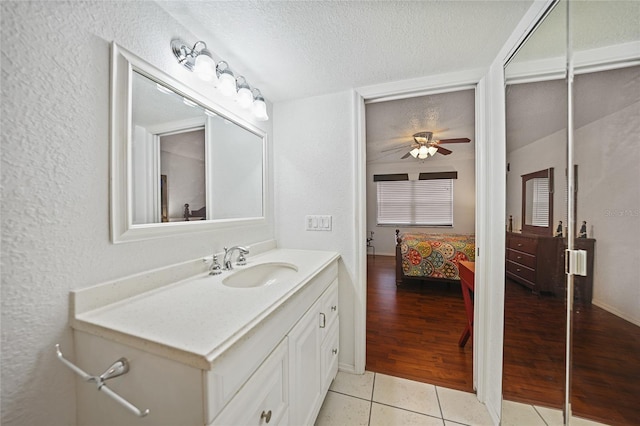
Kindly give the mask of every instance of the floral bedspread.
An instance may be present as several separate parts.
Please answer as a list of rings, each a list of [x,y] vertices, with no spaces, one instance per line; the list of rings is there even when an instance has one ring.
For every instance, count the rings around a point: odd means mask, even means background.
[[[440,278],[454,280],[459,280],[458,261],[475,261],[475,240],[474,235],[450,234],[440,234],[404,233],[402,237],[401,249],[402,259],[402,267],[404,275],[410,277],[421,277]]]

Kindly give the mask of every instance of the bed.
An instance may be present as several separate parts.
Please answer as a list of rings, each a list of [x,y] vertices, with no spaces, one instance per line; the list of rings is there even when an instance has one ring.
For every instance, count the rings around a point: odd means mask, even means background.
[[[449,234],[401,233],[396,228],[396,285],[401,285],[406,278],[443,281],[460,281],[458,265],[459,261],[475,261],[475,239],[473,234]]]

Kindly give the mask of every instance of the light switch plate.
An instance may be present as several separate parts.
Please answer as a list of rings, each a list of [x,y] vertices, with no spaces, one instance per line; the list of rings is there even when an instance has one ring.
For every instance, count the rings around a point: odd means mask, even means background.
[[[308,231],[331,231],[332,227],[332,215],[306,215],[305,218],[305,229]]]

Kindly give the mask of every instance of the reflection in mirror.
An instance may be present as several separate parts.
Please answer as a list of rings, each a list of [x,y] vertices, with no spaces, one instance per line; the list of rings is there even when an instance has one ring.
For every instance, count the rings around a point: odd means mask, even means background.
[[[544,418],[548,425],[562,423],[565,381],[566,304],[564,298],[563,264],[561,256],[565,239],[554,237],[555,225],[561,221],[566,224],[566,179],[553,179],[553,170],[565,171],[566,165],[567,92],[565,76],[566,53],[566,2],[559,2],[553,8],[512,58],[505,69],[506,87],[506,154],[507,168],[506,215],[512,218],[511,232],[506,232],[506,260],[503,372],[503,424],[523,424],[522,410],[527,407],[533,418],[539,417],[532,406],[536,406],[539,413],[553,413],[553,418]]]
[[[577,215],[574,219],[579,229],[584,221],[587,238],[576,238],[577,249],[594,246],[592,304],[577,298],[571,311],[572,337],[570,398],[572,414],[612,425],[637,425],[640,418],[640,363],[638,359],[640,352],[640,251],[637,246],[640,239],[640,167],[640,144],[638,136],[640,124],[640,4],[636,1],[622,2],[572,2],[570,9],[572,47],[575,52],[576,74],[573,83],[574,124],[573,129],[573,162],[581,167],[577,182]],[[600,51],[609,59],[592,68],[581,59],[595,56]],[[589,277],[576,277],[575,295],[580,296],[581,280]],[[593,33],[593,24],[600,28],[597,35]]]
[[[527,174],[522,176],[522,216],[524,219],[522,226],[522,231],[536,234],[547,235],[551,235],[552,231],[553,207],[553,172],[553,168]]]
[[[111,196],[112,242],[144,239],[233,225],[265,222],[265,137],[264,132],[211,103],[211,101],[113,43],[112,48],[112,175]]]

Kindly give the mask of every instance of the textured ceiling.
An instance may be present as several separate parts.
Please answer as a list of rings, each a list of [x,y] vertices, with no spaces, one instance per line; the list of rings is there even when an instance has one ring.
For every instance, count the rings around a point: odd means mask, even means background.
[[[159,5],[206,43],[214,54],[228,61],[234,70],[245,75],[251,84],[260,88],[265,96],[273,102],[335,92],[362,86],[488,66],[531,4],[533,0],[515,1],[431,1],[164,1],[158,1]]]
[[[442,146],[454,152],[445,158],[463,158],[469,155],[473,156],[475,147],[475,90],[470,90],[460,91],[370,104],[366,105],[366,125],[367,163],[386,163],[402,161],[417,161],[412,158],[400,160],[403,155],[407,153],[413,140],[412,135],[421,131],[433,131],[435,139],[466,138],[472,139],[470,143],[447,144]],[[427,161],[433,163],[446,157],[438,154]],[[400,150],[385,151],[399,146]]]

